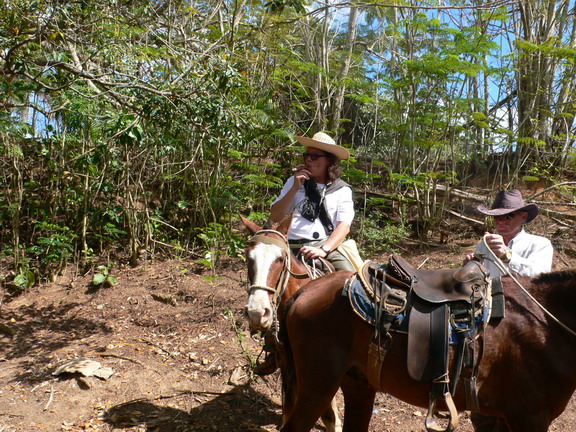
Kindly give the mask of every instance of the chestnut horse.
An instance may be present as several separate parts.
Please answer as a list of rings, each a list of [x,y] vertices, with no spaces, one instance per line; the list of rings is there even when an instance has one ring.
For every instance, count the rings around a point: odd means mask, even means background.
[[[509,277],[502,278],[505,295],[505,317],[488,323],[480,339],[478,360],[477,389],[479,413],[500,418],[501,430],[516,432],[546,432],[552,421],[563,412],[576,386],[576,270],[543,274],[535,278],[518,278],[526,292]],[[368,348],[374,329],[354,313],[347,298],[342,296],[342,289],[351,272],[340,271],[312,281],[288,303],[280,338],[285,347],[286,363],[283,369],[283,385],[290,408],[281,432],[305,432],[311,429],[319,415],[327,407],[338,388],[342,388],[345,403],[344,432],[368,431],[376,391],[386,392],[410,404],[424,407],[428,406],[431,384],[412,380],[407,370],[407,335],[393,332],[391,346],[386,355],[378,389],[371,387],[366,379]],[[453,399],[458,411],[467,410],[464,380],[460,380]],[[463,370],[462,377],[471,373]]]
[[[251,330],[269,332],[277,341],[278,323],[278,310],[282,310],[284,304],[303,286],[312,280],[311,270],[291,253],[286,236],[289,229],[292,217],[288,217],[270,229],[264,229],[247,219],[241,216],[242,221],[252,237],[249,241],[245,252],[248,274],[248,300],[245,310]],[[323,412],[322,419],[327,432],[342,432],[342,425],[335,399],[330,404]]]

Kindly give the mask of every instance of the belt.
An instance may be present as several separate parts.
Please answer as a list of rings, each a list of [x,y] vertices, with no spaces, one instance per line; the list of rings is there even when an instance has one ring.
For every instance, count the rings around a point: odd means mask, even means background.
[[[307,243],[318,241],[318,240],[300,239],[289,239],[289,243],[292,244],[301,245]]]
[[[323,239],[316,239],[312,240],[308,239],[297,239],[293,240],[291,239],[288,241],[291,247],[293,246],[296,247],[309,243],[316,242],[314,243],[322,242],[327,240],[327,238]]]

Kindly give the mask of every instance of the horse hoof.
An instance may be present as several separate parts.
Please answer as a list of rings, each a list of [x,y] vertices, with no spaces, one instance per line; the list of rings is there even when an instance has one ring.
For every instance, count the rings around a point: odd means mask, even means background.
[[[271,355],[266,357],[264,361],[256,366],[253,371],[257,375],[262,376],[266,376],[271,374],[276,371],[277,367],[277,362],[276,364],[275,356]]]

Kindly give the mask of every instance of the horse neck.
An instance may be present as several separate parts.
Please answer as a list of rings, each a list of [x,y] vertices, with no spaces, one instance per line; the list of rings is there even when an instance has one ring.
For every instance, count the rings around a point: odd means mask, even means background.
[[[299,275],[307,275],[307,270],[304,264],[292,254],[291,257],[291,273],[288,274],[288,280],[286,288],[280,300],[280,305],[282,305],[298,292],[298,290],[310,281],[312,279],[309,277],[295,277],[294,274]]]
[[[304,275],[308,275],[308,270],[303,262],[293,254],[291,255],[292,267],[292,274]],[[300,288],[307,284],[312,279],[309,277],[299,277],[297,278],[290,274],[290,279],[293,279],[296,286],[296,290],[294,293]]]
[[[547,276],[542,276],[543,283],[541,288],[544,297],[542,301],[547,307],[561,318],[572,330],[576,332],[576,316],[574,312],[576,309],[576,270],[564,270],[566,271],[555,272]]]
[[[528,290],[537,302],[557,319],[574,332],[576,332],[576,314],[572,311],[576,310],[576,270],[565,270],[542,274],[532,279],[521,279],[520,281],[523,287]],[[513,296],[517,302],[523,305],[529,310],[537,311],[538,315],[544,313],[540,307],[510,279],[505,282],[509,287],[507,291],[509,296],[514,292]]]
[[[285,290],[280,300],[279,306],[281,307],[293,296],[297,293],[301,286],[297,283],[297,279],[292,276],[290,276],[290,277]]]

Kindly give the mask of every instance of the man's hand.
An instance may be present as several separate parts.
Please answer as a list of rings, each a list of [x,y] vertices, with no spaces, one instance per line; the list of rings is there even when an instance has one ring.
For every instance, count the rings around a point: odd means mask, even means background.
[[[485,240],[488,246],[494,253],[497,257],[501,259],[506,257],[507,247],[502,236],[499,234],[485,233]]]
[[[464,259],[463,264],[465,264],[474,258],[475,254],[474,252],[467,254]]]

